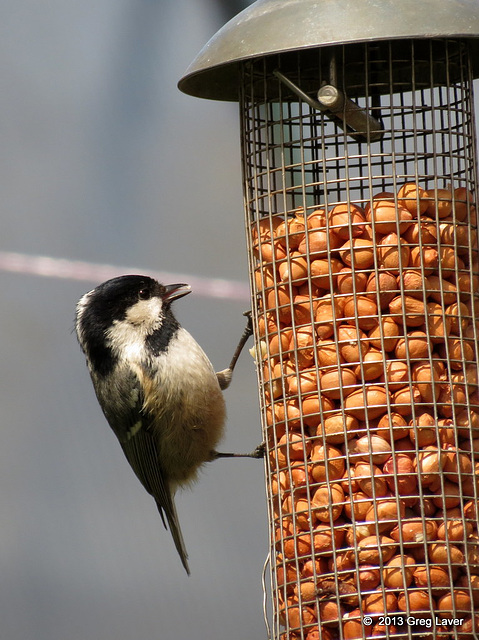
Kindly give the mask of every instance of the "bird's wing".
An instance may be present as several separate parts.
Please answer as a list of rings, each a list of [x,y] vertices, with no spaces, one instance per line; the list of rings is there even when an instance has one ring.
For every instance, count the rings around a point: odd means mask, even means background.
[[[168,483],[163,476],[159,461],[155,442],[146,427],[142,427],[128,440],[121,443],[122,448],[135,473],[145,488],[154,498],[164,524],[165,524],[164,515],[165,516],[177,550],[180,556],[183,565],[188,574],[190,573],[187,558],[188,558],[172,494]]]
[[[163,523],[166,527],[165,516],[177,550],[186,571],[190,573],[187,560],[188,557],[182,535],[171,489],[161,467],[157,447],[151,432],[151,418],[144,408],[144,399],[141,384],[136,374],[130,370],[127,374],[122,376],[124,388],[115,390],[117,397],[117,402],[109,402],[108,407],[116,407],[120,410],[113,415],[106,415],[108,420],[119,440],[124,453],[137,477],[145,488],[155,499]]]

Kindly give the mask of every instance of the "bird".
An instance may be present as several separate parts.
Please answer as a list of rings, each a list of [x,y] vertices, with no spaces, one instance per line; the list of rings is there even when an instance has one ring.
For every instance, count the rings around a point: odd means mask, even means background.
[[[223,391],[229,386],[235,365],[244,345],[252,333],[251,315],[247,314],[248,322],[229,366],[217,374],[204,351],[187,330],[180,325],[172,311],[172,303],[191,292],[191,287],[185,283],[164,285],[149,276],[137,275],[123,275],[104,282],[81,297],[76,306],[75,329],[80,346],[84,354],[95,392],[101,408],[135,474],[147,492],[153,496],[165,528],[167,524],[186,572],[190,574],[188,557],[173,497],[177,489],[194,483],[203,464],[221,457],[247,456],[261,458],[264,452],[262,444],[249,454],[217,453],[216,447],[224,432],[226,413]]]

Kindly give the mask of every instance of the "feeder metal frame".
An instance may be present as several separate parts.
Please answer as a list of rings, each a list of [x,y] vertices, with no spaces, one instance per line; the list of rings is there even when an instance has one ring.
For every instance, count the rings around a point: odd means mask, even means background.
[[[471,39],[473,72],[474,77],[479,77],[479,8],[477,0],[401,0],[400,4],[395,0],[258,0],[231,20],[211,38],[190,66],[178,85],[181,91],[194,96],[219,100],[238,101],[241,62],[280,53],[284,54],[314,48],[339,44],[386,41],[401,39],[431,39],[439,37],[460,37]]]
[[[322,639],[331,636],[321,617],[323,597],[350,612],[356,585],[361,613],[365,613],[358,561],[346,570],[337,565],[346,550],[358,558],[364,518],[345,515],[350,498],[345,499],[339,520],[333,499],[319,510],[313,497],[320,488],[332,493],[335,481],[326,463],[325,479],[317,480],[309,474],[316,463],[309,455],[314,446],[338,445],[346,471],[343,482],[347,496],[353,494],[357,461],[379,462],[372,445],[377,419],[368,413],[368,391],[378,383],[385,388],[384,412],[388,417],[393,469],[390,490],[399,515],[396,519],[379,519],[381,493],[372,482],[372,527],[376,536],[398,524],[398,554],[410,550],[402,528],[404,500],[425,529],[430,519],[440,524],[450,501],[458,498],[462,507],[479,499],[478,473],[456,469],[457,486],[442,469],[436,471],[434,492],[416,469],[417,487],[401,494],[397,454],[407,451],[418,464],[425,451],[418,442],[420,416],[431,414],[435,442],[442,442],[449,416],[453,417],[452,448],[474,463],[479,431],[472,414],[479,420],[478,320],[479,310],[479,258],[477,242],[477,163],[472,83],[479,74],[479,0],[359,0],[258,0],[228,23],[205,46],[178,84],[183,92],[205,98],[240,101],[240,109],[245,208],[260,405],[267,448],[267,487],[270,530],[271,602],[263,607],[270,638],[304,640],[314,628]],[[432,271],[438,279],[431,284],[422,235],[406,244],[420,256],[414,265],[423,283],[414,293],[425,309],[422,328],[428,351],[420,360],[433,368],[440,359],[444,377],[431,377],[419,395],[413,372],[418,360],[409,353],[413,316],[405,310],[407,293],[402,277],[411,256],[402,252],[400,218],[395,221],[396,240],[382,234],[375,218],[370,221],[374,261],[365,269],[359,262],[359,254],[337,246],[338,229],[328,217],[335,205],[345,205],[350,217],[340,232],[352,242],[361,224],[351,216],[355,206],[372,209],[377,191],[390,191],[386,197],[399,209],[398,189],[407,181],[427,188],[434,205],[418,215],[419,228],[432,217],[437,235],[437,253],[451,251],[455,261],[452,267],[439,261]],[[376,279],[387,270],[381,261],[387,251],[398,252],[396,293],[401,310],[392,310],[376,291],[377,312],[364,316],[359,312],[364,287],[356,282],[356,274]],[[338,265],[347,254],[352,275],[351,310],[339,320],[332,315],[329,338],[337,361],[321,365],[324,322],[316,316],[315,305],[327,302],[326,290],[331,292],[331,307],[345,303],[346,294],[336,289]],[[478,515],[469,505],[462,538],[452,542],[464,550],[466,561],[460,565],[452,560],[452,544],[446,529],[448,587],[452,590],[459,572],[470,596],[475,596],[470,582],[479,572],[471,558],[477,543],[466,534],[467,526],[479,531]],[[287,229],[277,245],[275,229],[297,217],[307,220],[322,207],[327,243],[319,255],[307,226],[300,253]],[[300,382],[305,361],[315,375],[318,397],[330,395],[333,406],[318,402],[318,410],[307,410]],[[352,386],[362,394],[364,415],[358,433],[348,433],[346,404]],[[371,378],[362,346],[371,344],[369,322],[378,324],[377,349],[382,355],[382,375]],[[408,373],[402,389],[411,402],[397,401],[387,367],[390,360],[404,362]],[[382,321],[387,316],[401,326],[406,355],[401,358],[391,351]],[[357,331],[358,361],[343,361],[340,321]],[[449,283],[455,283],[458,308],[451,340],[438,337],[436,326],[450,322]],[[305,536],[314,542],[320,522],[330,528],[331,548],[326,551],[300,549]],[[437,189],[451,189],[452,213],[447,223],[455,233],[442,232]],[[409,443],[396,444],[392,414],[408,416]],[[311,579],[320,587],[311,601],[302,592],[308,558],[312,562]],[[285,275],[297,259],[295,251],[307,261],[308,273],[302,280]],[[325,420],[333,413],[343,418],[339,441],[325,431]],[[385,638],[416,638],[423,629],[385,629]],[[465,219],[455,212],[463,202],[454,193],[461,186],[474,200],[466,203]],[[317,258],[325,261],[328,267],[319,284],[310,267]],[[430,545],[426,537],[422,542],[424,571],[431,572]],[[342,368],[354,367],[357,382],[348,386],[341,377]],[[338,385],[328,390],[323,375],[338,369]],[[370,449],[361,455],[353,448],[364,433]],[[432,611],[437,593],[429,581],[424,587]],[[313,345],[300,344],[299,334],[310,328]],[[380,546],[378,568],[383,575],[387,544]],[[343,638],[343,619],[333,622],[335,637]],[[378,588],[382,596],[395,591],[381,582]],[[306,470],[304,479],[293,475],[298,465]],[[472,619],[473,632],[479,633],[479,620]],[[401,568],[403,583],[407,584],[406,567]],[[406,597],[406,615],[414,614]],[[361,622],[364,638],[371,631]]]
[[[405,182],[414,182],[430,189],[464,186],[471,194],[478,193],[471,67],[467,40],[445,39],[354,44],[309,51],[307,59],[301,51],[242,63],[240,107],[246,219],[260,388],[260,402],[268,447],[267,474],[271,544],[273,611],[272,638],[305,638],[312,627],[304,619],[301,628],[295,627],[293,609],[285,605],[293,589],[303,583],[304,555],[297,551],[294,557],[286,557],[287,545],[298,545],[302,535],[315,533],[313,493],[324,484],[330,491],[334,481],[327,476],[324,483],[313,482],[307,473],[304,485],[283,490],[279,486],[281,473],[292,483],[292,470],[299,465],[309,470],[314,464],[306,452],[317,444],[328,445],[330,436],[310,430],[313,423],[323,424],[331,411],[320,404],[317,419],[304,411],[304,393],[287,390],[293,377],[298,385],[306,350],[294,337],[308,324],[316,329],[321,326],[313,310],[315,301],[329,289],[339,301],[347,294],[336,294],[334,260],[338,250],[332,242],[336,229],[326,214],[327,247],[321,256],[313,253],[311,234],[305,233],[307,266],[320,257],[329,263],[327,282],[319,292],[310,273],[306,281],[283,280],[278,273],[281,265],[293,263],[293,236],[284,236],[285,253],[275,255],[275,230],[277,222],[290,220],[296,215],[311,216],[319,207],[329,212],[336,204],[372,206],[375,193],[389,190],[398,209],[398,188]],[[337,81],[345,95],[353,95],[366,116],[366,132],[371,118],[380,118],[384,134],[380,140],[368,144],[310,101],[298,99],[295,87],[317,87],[331,80],[331,59],[337,59]],[[470,276],[469,287],[460,294],[470,309],[460,312],[458,336],[465,343],[478,345],[476,314],[478,269],[477,221],[471,204],[466,223],[453,219],[466,236],[449,242],[438,237],[438,248],[450,247],[456,257],[463,255],[466,264],[454,266],[454,280]],[[406,347],[412,339],[407,313],[394,314],[381,305],[378,293],[379,351],[384,354],[383,375],[388,395],[385,411],[390,415],[399,410],[411,420],[414,431],[423,412],[433,415],[438,443],[441,436],[438,424],[448,415],[476,409],[473,399],[433,402],[420,398],[409,407],[398,407],[391,396],[395,387],[387,381],[387,361],[390,357],[381,321],[384,316],[395,317],[403,327]],[[337,347],[337,365],[321,366],[320,343],[314,342],[311,366],[318,380],[331,369],[347,366],[340,358],[339,322],[347,322],[361,334],[365,328],[357,305],[363,289],[353,283],[354,315],[334,323],[330,341]],[[331,599],[341,608],[351,595],[343,592],[346,572],[336,569],[336,560],[344,551],[344,545],[333,543],[330,553],[311,553],[311,558],[333,558],[327,576]],[[443,356],[447,373],[443,386],[453,397],[455,372],[476,368],[476,381],[471,384],[477,394],[477,362],[463,352],[453,356],[446,340]],[[440,302],[439,321],[446,323],[446,282],[441,279],[452,275],[438,265],[440,282],[433,294]],[[421,504],[430,493],[420,483],[412,494],[400,495],[395,458],[394,500],[415,500]],[[364,270],[355,264],[355,252],[351,254],[351,270],[377,277],[387,269],[376,258],[373,266]],[[350,391],[339,377],[337,410],[346,424],[345,400]],[[368,377],[362,351],[356,364],[364,391],[377,383]],[[427,321],[423,328],[429,347],[425,360],[433,367],[435,337]],[[342,454],[348,474],[348,493],[353,493],[351,472],[358,458],[346,451]],[[273,349],[272,340],[289,329],[292,333],[291,345]],[[305,450],[302,458],[286,447],[280,437],[283,432]],[[468,437],[455,436],[454,447],[472,449],[473,430]],[[373,487],[372,497],[378,537],[387,523],[378,521],[378,498]],[[431,286],[424,284],[417,294],[426,307],[431,297]],[[477,487],[460,492],[461,503],[478,498]],[[348,549],[357,554],[359,541],[353,529],[362,521],[352,517],[353,539]],[[310,310],[310,316],[299,311],[295,296],[302,285],[303,305]],[[330,503],[327,524],[332,532],[339,529]],[[369,439],[375,431],[375,422],[366,415],[364,426]],[[425,284],[429,273],[422,258],[416,268]],[[307,512],[298,511],[295,504],[306,490]],[[444,500],[451,498],[443,474],[438,474]],[[404,386],[413,398],[415,385],[410,372]],[[313,570],[313,580],[322,585],[324,567]],[[416,363],[406,348],[405,360],[409,373]],[[302,520],[301,531],[287,532],[287,526]],[[399,252],[398,274],[409,266]],[[297,595],[300,611],[307,611],[310,604]],[[347,226],[349,239],[354,237],[355,225],[350,218]],[[416,458],[424,454],[416,443],[409,452]],[[436,397],[440,381],[430,380],[431,392]],[[435,603],[433,587],[425,586],[430,602]],[[293,89],[282,79],[283,70],[292,79]],[[398,284],[398,293],[404,306],[406,291]],[[456,571],[449,556],[447,568],[451,577]],[[471,324],[472,335],[466,335],[462,327]],[[426,568],[431,566],[425,541]],[[408,550],[400,536],[401,554]],[[421,253],[424,248],[421,237],[416,244]],[[426,527],[426,515],[420,512],[419,518]],[[401,234],[399,218],[396,224],[397,237]],[[359,567],[355,568],[356,582],[359,586]],[[397,240],[385,246],[397,249]],[[379,568],[383,572],[386,563],[380,560]],[[344,443],[351,437],[344,429]],[[357,342],[369,342],[367,334]],[[408,637],[420,637],[410,629]],[[474,476],[460,478],[471,483]],[[383,595],[391,591],[382,584]],[[418,222],[430,219],[421,214]],[[279,363],[279,373],[275,373],[274,364]],[[392,426],[389,440],[394,443]],[[269,312],[272,326],[265,318]],[[287,414],[295,406],[297,413]],[[440,219],[435,220],[439,232]]]

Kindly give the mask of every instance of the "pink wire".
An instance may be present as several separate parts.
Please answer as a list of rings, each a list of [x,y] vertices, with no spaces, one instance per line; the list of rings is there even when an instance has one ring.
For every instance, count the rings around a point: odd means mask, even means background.
[[[235,300],[245,302],[250,300],[249,288],[247,284],[225,279],[200,277],[191,275],[165,272],[153,272],[141,268],[123,267],[105,264],[101,264],[35,255],[29,255],[21,253],[0,251],[0,271],[12,272],[38,276],[91,282],[95,284],[119,275],[130,273],[146,273],[164,283],[184,282],[190,284],[196,295],[204,297]]]

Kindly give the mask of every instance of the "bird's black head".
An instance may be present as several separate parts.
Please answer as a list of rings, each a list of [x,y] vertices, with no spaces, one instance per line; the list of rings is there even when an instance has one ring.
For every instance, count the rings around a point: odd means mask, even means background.
[[[139,339],[156,343],[159,335],[169,334],[179,326],[170,309],[171,302],[189,293],[191,288],[185,284],[163,285],[148,276],[132,275],[125,275],[106,281],[82,297],[78,303],[76,317],[76,330],[81,347],[97,372],[109,372],[115,359],[115,353],[130,345],[132,341]]]

